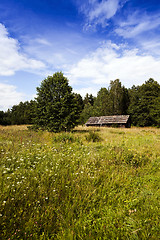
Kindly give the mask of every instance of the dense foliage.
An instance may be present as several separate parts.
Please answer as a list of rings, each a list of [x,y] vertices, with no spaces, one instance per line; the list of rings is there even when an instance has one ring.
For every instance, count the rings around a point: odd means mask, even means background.
[[[155,80],[151,79],[147,81],[141,86],[134,86],[130,89],[125,88],[117,78],[115,81],[111,81],[110,85],[108,89],[104,88],[101,88],[93,102],[92,106],[89,102],[85,104],[82,112],[80,117],[81,123],[85,123],[89,117],[94,116],[117,115],[123,115],[127,114],[131,115],[132,124],[136,126],[160,126],[160,85]]]
[[[52,76],[50,76],[43,81],[41,83],[40,87],[37,88],[37,93],[35,113],[35,124],[34,122],[35,127],[41,128],[44,129],[55,132],[63,131],[67,131],[71,129],[76,125],[78,117],[79,117],[79,110],[80,110],[78,102],[79,100],[78,95],[74,95],[72,92],[72,88],[69,86],[67,78],[65,78],[61,72],[57,72]]]
[[[18,105],[14,105],[10,111],[10,109],[6,112],[0,111],[0,125],[15,125],[28,124],[32,124],[35,116],[34,114],[36,102],[32,100],[29,102],[27,101],[23,103],[24,102],[20,102]]]
[[[81,127],[76,128],[73,133],[52,133],[41,131],[38,132],[26,130],[20,130],[20,126],[9,127],[0,127],[0,229],[0,239],[5,240],[15,240],[19,239],[38,240],[74,240],[95,240],[106,239],[125,240],[129,239],[138,240],[155,240],[159,239],[159,219],[160,215],[159,206],[159,196],[160,192],[159,185],[159,166],[160,160],[159,151],[160,129],[152,128],[113,129],[107,128],[96,129]]]
[[[134,125],[143,126],[149,126],[153,125],[156,126],[160,126],[160,86],[157,82],[152,79],[147,80],[142,86],[135,87],[134,85],[130,91],[129,90],[130,96],[130,105],[128,111],[131,114],[133,123]]]
[[[93,95],[87,93],[83,100],[80,94],[72,93],[72,88],[69,86],[68,81],[61,72],[58,72],[42,81],[41,86],[37,90],[38,96],[36,100],[28,102],[21,103],[18,105],[12,107],[12,109],[6,112],[0,111],[0,125],[29,124],[34,124],[34,126],[49,130],[50,131],[63,131],[72,129],[76,124],[84,124],[90,116],[119,115],[123,115],[127,114],[131,115],[132,124],[136,126],[160,126],[160,84],[154,80],[150,79],[140,86],[134,86],[130,89],[125,88],[121,83],[119,79],[110,82],[108,89],[103,87],[97,92],[97,97],[93,97]]]

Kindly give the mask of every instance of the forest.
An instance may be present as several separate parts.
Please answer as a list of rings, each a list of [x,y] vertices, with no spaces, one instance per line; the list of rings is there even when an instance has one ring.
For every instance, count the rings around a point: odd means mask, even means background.
[[[110,82],[108,89],[103,87],[99,90],[96,97],[91,94],[87,94],[83,99],[80,94],[72,93],[72,97],[74,98],[74,107],[72,113],[74,110],[74,120],[70,119],[68,123],[70,126],[74,125],[83,125],[87,121],[89,117],[94,116],[117,115],[122,115],[129,114],[131,117],[132,125],[141,127],[148,126],[155,126],[160,127],[160,84],[156,81],[151,78],[149,80],[145,81],[145,83],[139,86],[132,85],[132,88],[127,88],[123,86],[119,79]],[[38,115],[36,109],[37,109],[38,97],[37,99],[20,103],[14,106],[6,112],[0,110],[0,125],[12,125],[31,124],[35,124],[36,120],[42,118],[42,116]],[[57,115],[56,109],[61,107],[57,104],[59,100],[56,100],[55,107],[55,114],[53,108],[49,112],[45,112],[46,118],[50,118],[51,114]],[[54,97],[55,92],[52,92],[53,96],[48,100],[40,104],[42,105],[47,104],[48,107],[52,101]],[[71,94],[72,88],[65,84],[63,91],[68,91],[69,88],[69,94]],[[71,108],[70,100],[67,100],[65,107]],[[62,73],[56,73],[52,76],[56,76],[56,74],[60,74],[60,77],[64,78]],[[43,95],[47,96],[48,92],[43,93]],[[38,91],[43,87],[42,86],[36,90]],[[41,107],[39,112],[43,112]],[[47,91],[47,82],[45,87]],[[63,87],[60,85],[59,89]],[[54,119],[54,116],[51,117]],[[56,81],[60,81],[59,79]]]

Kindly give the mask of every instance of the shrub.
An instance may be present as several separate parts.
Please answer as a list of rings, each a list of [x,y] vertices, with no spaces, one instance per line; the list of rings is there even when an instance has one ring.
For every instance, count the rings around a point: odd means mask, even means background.
[[[70,133],[60,133],[62,134],[58,134],[53,137],[53,142],[60,143],[60,142],[64,143],[68,143],[79,142],[79,138],[74,136]]]
[[[102,140],[98,133],[92,131],[91,130],[87,136],[86,135],[86,140],[89,142],[100,142]]]

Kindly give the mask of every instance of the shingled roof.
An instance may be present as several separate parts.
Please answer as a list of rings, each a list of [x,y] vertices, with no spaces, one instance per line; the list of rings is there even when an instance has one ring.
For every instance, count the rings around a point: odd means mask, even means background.
[[[95,125],[100,126],[109,125],[116,124],[120,124],[124,125],[127,124],[128,121],[130,117],[129,115],[114,115],[112,116],[106,116],[94,117],[90,117],[86,123],[86,126],[97,126]]]

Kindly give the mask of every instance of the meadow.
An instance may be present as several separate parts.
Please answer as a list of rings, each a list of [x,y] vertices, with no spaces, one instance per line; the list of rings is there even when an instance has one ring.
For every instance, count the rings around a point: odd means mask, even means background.
[[[77,127],[70,133],[52,133],[40,131],[36,132],[29,129],[25,126],[13,126],[9,127],[0,127],[0,191],[1,196],[0,201],[0,223],[1,227],[0,240],[22,239],[45,240],[51,239],[74,240],[103,239],[130,240],[142,239],[146,240],[159,239],[160,228],[159,227],[159,201],[160,191],[159,187],[160,177],[159,171],[160,153],[160,129],[154,128],[133,128],[129,129],[111,128],[95,128]]]

